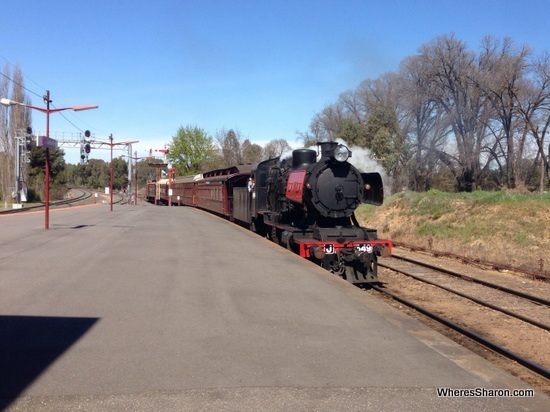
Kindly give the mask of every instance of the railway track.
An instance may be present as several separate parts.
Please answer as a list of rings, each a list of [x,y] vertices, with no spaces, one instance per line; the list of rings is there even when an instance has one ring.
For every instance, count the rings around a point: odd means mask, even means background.
[[[57,201],[50,202],[50,209],[62,207],[77,204],[84,204],[89,203],[89,199],[94,195],[94,192],[87,189],[76,188],[71,190],[74,195],[69,198]],[[23,213],[33,211],[38,211],[46,208],[44,203],[37,204],[27,205],[23,208],[19,209],[12,209],[0,211],[0,215],[3,214],[8,214]],[[124,197],[120,195],[114,195],[113,204],[119,204],[124,203]]]
[[[544,271],[543,266],[544,262],[542,259],[538,261],[539,267],[539,271],[526,268],[515,267],[507,264],[496,262],[485,261],[456,254],[456,253],[435,250],[431,248],[426,248],[394,241],[394,246],[416,251],[427,253],[437,257],[448,257],[462,262],[471,265],[502,271],[512,271],[516,273],[521,273],[536,279],[550,281],[550,272]]]
[[[72,193],[73,192],[79,193],[77,195],[70,198],[57,201],[50,202],[50,208],[60,207],[70,205],[76,203],[82,202],[88,199],[92,196],[92,192],[86,189],[72,189]],[[39,204],[27,205],[23,208],[19,209],[12,209],[8,210],[0,211],[0,214],[7,214],[24,213],[30,211],[35,211],[43,209],[45,206],[44,202]]]
[[[460,343],[470,341],[504,357],[512,362],[496,361],[502,366],[545,392],[550,393],[550,353],[548,347],[550,328],[550,286],[547,282],[474,268],[454,263],[452,269],[443,266],[442,259],[405,256],[397,252],[393,257],[379,262],[379,266],[387,269],[379,271],[381,284],[371,289],[377,293],[424,316],[460,334]],[[518,364],[531,372],[518,371]],[[478,347],[477,353],[485,352]],[[451,333],[451,337],[456,338],[456,334]]]
[[[532,304],[537,304],[542,305],[547,308],[550,307],[550,300],[543,297],[531,294],[496,283],[470,276],[451,270],[443,268],[414,259],[397,255],[393,258],[399,260],[406,262],[425,268],[433,270],[440,277],[448,276],[497,290],[508,294],[517,297],[520,304],[527,305],[527,311]],[[480,299],[476,297],[452,288],[432,280],[430,276],[425,274],[415,274],[405,269],[382,263],[381,266],[403,274],[417,280],[437,287],[472,301],[478,304],[524,321],[550,332],[550,324],[533,319],[519,313]],[[528,302],[521,302],[522,299]]]

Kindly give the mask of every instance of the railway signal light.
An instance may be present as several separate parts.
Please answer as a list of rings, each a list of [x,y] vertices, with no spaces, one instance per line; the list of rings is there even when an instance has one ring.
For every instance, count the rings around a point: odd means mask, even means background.
[[[29,125],[26,129],[25,142],[25,147],[27,151],[31,151],[32,145],[31,146],[32,133],[32,129]]]
[[[89,139],[91,135],[90,131],[89,130],[85,130],[84,134],[85,138],[84,138],[82,143],[86,143],[82,146],[81,144],[81,161],[84,163],[87,159],[88,155],[91,151],[91,146],[87,139]]]

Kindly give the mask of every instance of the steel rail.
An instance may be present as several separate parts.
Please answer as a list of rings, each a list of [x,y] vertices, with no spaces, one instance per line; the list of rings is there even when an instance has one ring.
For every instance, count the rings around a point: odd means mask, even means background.
[[[429,253],[435,256],[444,256],[458,259],[466,263],[478,265],[489,266],[498,270],[508,270],[520,273],[534,277],[534,278],[546,281],[550,281],[550,273],[541,269],[540,272],[530,269],[516,267],[506,264],[495,262],[483,261],[479,259],[470,258],[450,252],[441,251],[437,251],[430,248],[426,248],[414,245],[411,245],[400,242],[393,242],[393,246],[405,248],[415,251],[420,251]]]
[[[410,301],[400,296],[386,290],[373,284],[372,289],[391,297],[395,300],[421,313],[458,332],[480,344],[500,354],[505,357],[518,363],[546,379],[550,379],[550,369],[547,368],[520,355],[509,350],[467,328],[461,326]]]
[[[542,305],[550,306],[550,300],[540,297],[532,295],[489,282],[466,275],[447,269],[443,268],[413,259],[398,255],[392,254],[393,258],[399,259],[425,267],[443,273],[479,284],[523,298]]]
[[[500,312],[528,323],[547,331],[550,331],[550,325],[528,318],[518,313],[509,310],[478,299],[472,296],[455,290],[445,286],[418,276],[402,269],[396,268],[386,264],[379,263],[379,265],[410,277],[414,279],[439,288],[472,301],[478,304]]]
[[[92,193],[81,189],[73,189],[78,190],[83,193],[79,196],[74,198],[68,199],[64,199],[59,201],[51,202],[50,205],[52,207],[70,204],[83,200],[87,199],[92,196]],[[0,211],[0,214],[8,214],[23,213],[29,211],[40,209],[45,207],[45,204],[41,204],[39,205],[30,206],[23,208],[19,209],[15,209]]]

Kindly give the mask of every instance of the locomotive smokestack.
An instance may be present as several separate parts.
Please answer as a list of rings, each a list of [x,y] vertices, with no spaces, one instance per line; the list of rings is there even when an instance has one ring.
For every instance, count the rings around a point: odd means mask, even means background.
[[[292,158],[292,169],[304,168],[308,166],[316,161],[316,151],[309,149],[298,149],[293,151]]]

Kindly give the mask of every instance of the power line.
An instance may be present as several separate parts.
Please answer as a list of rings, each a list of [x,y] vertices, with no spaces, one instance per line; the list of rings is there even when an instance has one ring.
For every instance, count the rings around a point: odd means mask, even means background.
[[[12,70],[19,70],[24,78],[29,80],[36,85],[44,90],[48,90],[36,82],[24,73],[21,68],[14,65],[6,58],[0,54],[0,58],[2,58]],[[0,74],[14,84],[17,85],[29,93],[38,97],[44,100],[44,94],[40,94],[33,91],[29,89],[22,84],[14,80],[1,71],[0,70]],[[66,117],[62,112],[58,113],[69,123],[74,127],[81,132],[83,132],[83,130]],[[90,128],[94,130],[98,130],[103,133],[107,133],[103,131],[90,125],[82,120],[77,116],[73,114],[78,120],[86,125]],[[64,105],[60,103],[56,98],[55,100],[63,107]]]
[[[2,58],[8,65],[13,70],[19,70],[23,76],[25,78],[29,80],[35,84],[39,87],[45,89],[29,77],[23,73],[23,71],[19,68],[14,65],[7,59],[1,55],[0,54],[0,58]],[[32,94],[38,97],[42,98],[43,96],[29,89],[22,84],[19,83],[9,77],[1,71],[0,72],[1,75],[6,78],[14,84],[18,85],[19,86],[31,94]]]
[[[5,74],[2,72],[0,72],[0,74],[14,84],[19,86],[23,89],[30,93],[39,97],[43,97],[37,93],[25,87],[25,86],[9,77]]]

